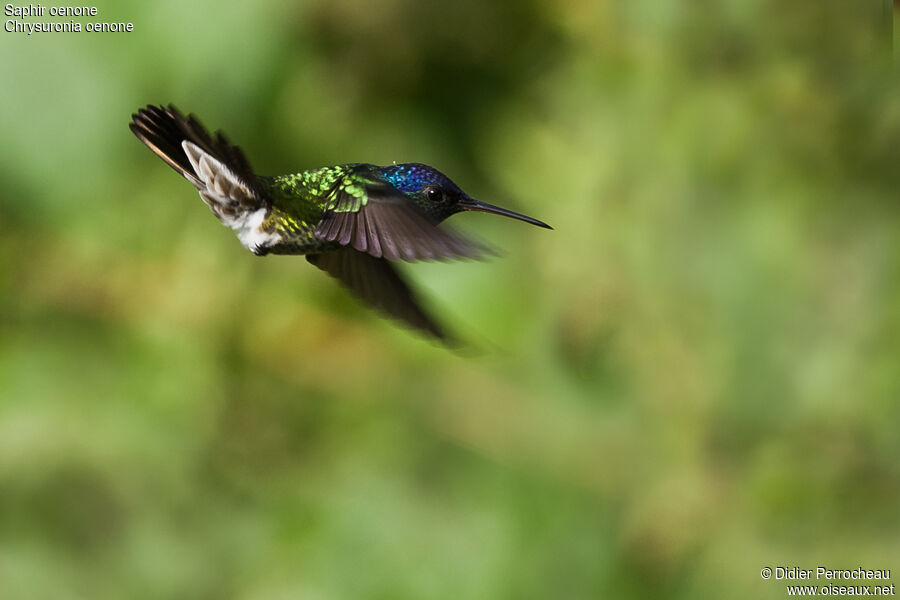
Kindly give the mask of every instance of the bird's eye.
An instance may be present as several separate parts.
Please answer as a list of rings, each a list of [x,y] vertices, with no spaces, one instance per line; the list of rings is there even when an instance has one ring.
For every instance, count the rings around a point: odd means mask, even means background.
[[[426,196],[429,201],[435,202],[439,202],[443,200],[443,191],[436,187],[429,187],[426,191]]]

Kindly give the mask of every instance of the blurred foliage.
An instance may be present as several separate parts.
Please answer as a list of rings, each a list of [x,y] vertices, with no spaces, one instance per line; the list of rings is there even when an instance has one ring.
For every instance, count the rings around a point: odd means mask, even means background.
[[[103,2],[98,19],[135,22],[133,34],[0,34],[0,578],[1,598],[411,598],[783,598],[783,584],[760,580],[761,566],[896,568],[900,562],[900,375],[900,238],[898,234],[900,107],[887,2],[732,0],[686,4],[605,0],[454,2],[315,0],[294,3]],[[348,162],[419,161],[437,165],[476,197],[524,211],[555,225],[553,233],[479,214],[454,217],[507,252],[490,263],[412,265],[404,271],[428,294],[437,313],[472,341],[477,350],[455,355],[363,310],[329,279],[296,257],[255,258],[212,218],[191,188],[136,141],[127,128],[129,113],[148,103],[172,103],[230,134],[263,174]]]

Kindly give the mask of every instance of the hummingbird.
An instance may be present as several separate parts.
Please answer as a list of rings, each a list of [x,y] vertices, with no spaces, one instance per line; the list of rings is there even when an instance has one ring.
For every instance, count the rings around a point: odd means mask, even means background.
[[[232,228],[243,246],[259,257],[269,254],[305,255],[307,261],[340,281],[354,296],[377,310],[447,344],[451,337],[422,307],[420,300],[391,263],[399,261],[442,260],[480,258],[492,252],[489,248],[439,224],[449,216],[464,211],[479,211],[514,218],[546,229],[553,229],[540,220],[471,198],[438,169],[421,163],[408,163],[380,166],[360,162],[318,168],[277,176],[257,176],[240,147],[233,145],[220,130],[212,137],[193,113],[186,117],[174,106],[148,106],[133,113],[130,129],[146,146],[194,186],[204,202],[223,225]]]

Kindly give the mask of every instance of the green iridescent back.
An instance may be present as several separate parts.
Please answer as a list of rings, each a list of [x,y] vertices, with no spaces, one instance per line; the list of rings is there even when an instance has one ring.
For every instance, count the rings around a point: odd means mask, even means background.
[[[323,241],[315,237],[313,233],[332,199],[342,190],[364,199],[364,190],[354,176],[356,164],[347,164],[304,171],[292,174],[259,178],[263,190],[271,200],[272,208],[270,215],[262,225],[264,231],[281,234],[283,242],[269,249],[271,253],[290,254],[302,254],[315,252],[336,247],[336,243]]]

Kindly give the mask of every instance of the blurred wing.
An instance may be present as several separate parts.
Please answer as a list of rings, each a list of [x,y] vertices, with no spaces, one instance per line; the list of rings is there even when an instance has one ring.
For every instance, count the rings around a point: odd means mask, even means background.
[[[378,258],[382,257],[392,261],[443,260],[457,258],[477,258],[490,251],[483,246],[449,230],[441,228],[400,191],[386,184],[371,182],[367,184],[341,188],[336,191],[335,197],[315,230],[315,235],[321,239],[339,243]]]
[[[413,292],[388,261],[383,258],[376,258],[368,254],[345,247],[324,253],[307,255],[308,261],[337,279],[360,300],[390,317],[404,322],[414,328],[432,336],[446,343],[450,343],[450,338],[435,321],[424,312]]]

